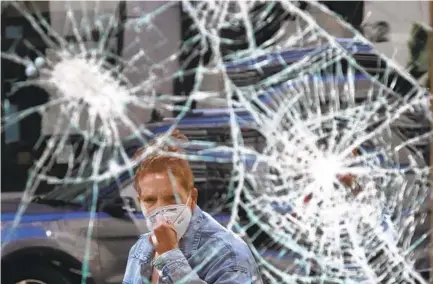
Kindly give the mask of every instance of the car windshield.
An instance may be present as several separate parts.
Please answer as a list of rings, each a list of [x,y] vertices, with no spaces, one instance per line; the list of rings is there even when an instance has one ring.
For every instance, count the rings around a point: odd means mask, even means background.
[[[65,183],[57,186],[54,190],[45,195],[42,199],[47,200],[59,200],[71,203],[81,204],[91,197],[93,193],[94,186],[96,186],[99,193],[103,190],[113,190],[118,181],[123,181],[131,176],[131,171],[126,171],[119,174],[119,173],[97,182],[91,178],[94,174],[95,166],[92,161],[94,159],[87,159],[87,162],[83,162],[69,177],[64,179],[65,181],[70,180],[76,180],[79,178],[83,179],[83,182]],[[106,148],[103,153],[98,172],[98,174],[103,174],[110,170],[110,165],[114,163],[120,165],[124,163],[124,159],[117,149],[111,148]]]

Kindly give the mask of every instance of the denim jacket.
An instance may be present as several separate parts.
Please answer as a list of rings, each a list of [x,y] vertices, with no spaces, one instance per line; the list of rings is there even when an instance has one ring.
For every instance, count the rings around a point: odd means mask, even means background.
[[[123,284],[151,283],[151,277],[154,265],[160,275],[158,283],[176,283],[201,284],[206,283],[229,284],[263,283],[261,279],[257,265],[251,251],[243,240],[220,225],[209,215],[196,206],[189,226],[184,236],[179,242],[179,248],[166,252],[153,261],[152,258],[154,254],[153,248],[148,239],[149,233],[142,235],[130,251]]]

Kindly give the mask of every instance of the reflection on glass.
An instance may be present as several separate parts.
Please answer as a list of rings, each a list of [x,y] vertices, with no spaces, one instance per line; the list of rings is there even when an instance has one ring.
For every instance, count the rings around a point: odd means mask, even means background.
[[[19,123],[17,122],[7,126],[4,131],[5,131],[5,142],[6,144],[18,142],[20,139],[20,132]],[[5,117],[12,117],[13,115],[18,113],[18,109],[16,105],[12,104],[6,99],[4,102],[4,107],[3,105],[4,113]]]

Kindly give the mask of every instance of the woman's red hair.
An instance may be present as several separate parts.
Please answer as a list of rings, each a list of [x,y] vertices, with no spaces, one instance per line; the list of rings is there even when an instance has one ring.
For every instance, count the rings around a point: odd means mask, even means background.
[[[178,157],[173,157],[166,154],[151,154],[146,156],[137,169],[135,173],[134,182],[134,187],[140,195],[139,180],[146,175],[158,173],[171,173],[176,179],[180,186],[188,192],[194,187],[194,177],[189,163],[186,159]],[[178,130],[174,130],[170,136],[171,143],[176,144],[176,142],[180,142],[184,143],[188,141],[187,137]],[[165,151],[172,152],[181,152],[181,149],[175,145],[168,145],[163,142],[161,146]],[[135,153],[134,157],[138,159],[148,146],[155,145],[156,141],[160,136],[153,140],[146,146],[140,149]]]

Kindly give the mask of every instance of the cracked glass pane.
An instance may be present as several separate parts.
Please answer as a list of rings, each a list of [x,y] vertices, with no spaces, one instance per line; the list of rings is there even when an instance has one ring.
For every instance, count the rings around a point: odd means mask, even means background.
[[[163,143],[172,143],[169,133],[178,128],[190,138],[185,157],[191,161],[203,203],[209,211],[228,215],[225,225],[247,241],[259,263],[262,275],[267,283],[427,283],[430,224],[429,204],[431,181],[427,150],[432,138],[430,102],[431,96],[415,77],[397,62],[374,50],[372,41],[379,42],[385,39],[376,34],[383,24],[365,25],[365,36],[319,2],[287,1],[275,2],[237,1],[129,2],[120,1],[104,2],[84,1],[76,2],[50,1],[56,24],[50,24],[43,16],[44,11],[34,3],[10,2],[1,9],[13,7],[23,17],[37,36],[29,39],[17,26],[8,28],[5,36],[13,43],[8,50],[2,50],[2,60],[21,66],[27,76],[13,81],[6,95],[11,100],[19,90],[35,86],[48,92],[49,100],[17,111],[12,104],[4,105],[2,124],[9,141],[20,137],[12,127],[35,113],[43,117],[42,133],[49,133],[30,169],[23,198],[16,214],[8,221],[9,234],[2,236],[2,247],[14,240],[13,232],[19,225],[41,182],[54,185],[55,189],[45,199],[82,206],[89,212],[84,234],[81,274],[83,281],[90,275],[89,262],[93,261],[94,229],[98,219],[99,200],[110,193],[107,187],[126,192],[138,163],[154,151],[164,152]],[[184,41],[178,35],[180,28],[163,24],[175,11],[179,21],[189,22]],[[51,170],[61,154],[67,169],[62,177],[53,174]],[[175,80],[184,84],[193,77],[189,94],[176,95]],[[163,132],[159,141],[134,158],[135,151]],[[203,83],[215,77],[215,92]],[[211,105],[213,109],[192,109],[195,104]],[[72,146],[72,137],[79,137],[81,146]],[[329,26],[343,34],[342,39],[328,30]],[[40,52],[37,46],[43,43],[48,52]],[[142,221],[130,213],[139,228]],[[31,56],[22,52],[24,47],[32,51]],[[180,7],[188,18],[180,19]],[[121,9],[126,9],[127,18],[122,18]]]

